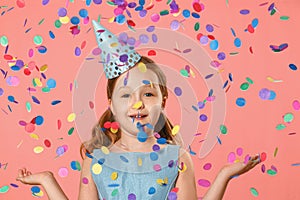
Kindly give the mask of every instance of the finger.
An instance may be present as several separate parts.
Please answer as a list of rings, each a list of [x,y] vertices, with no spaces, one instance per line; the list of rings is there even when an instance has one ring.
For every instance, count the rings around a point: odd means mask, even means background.
[[[18,172],[18,177],[23,177],[24,173],[24,169],[19,169]]]
[[[30,171],[27,171],[26,175],[29,176],[32,174]]]

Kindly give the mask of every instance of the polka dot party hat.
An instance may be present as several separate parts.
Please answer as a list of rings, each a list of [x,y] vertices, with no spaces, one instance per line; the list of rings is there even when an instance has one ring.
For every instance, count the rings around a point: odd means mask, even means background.
[[[133,46],[129,46],[124,42],[120,40],[113,34],[99,23],[93,20],[93,24],[97,42],[99,47],[101,51],[101,56],[104,68],[104,71],[108,79],[112,79],[120,75],[125,72],[136,64],[140,60],[141,56],[135,51]]]

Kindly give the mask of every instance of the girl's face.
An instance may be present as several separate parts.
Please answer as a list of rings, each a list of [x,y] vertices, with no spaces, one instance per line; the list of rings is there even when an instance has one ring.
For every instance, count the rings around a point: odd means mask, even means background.
[[[135,66],[127,72],[123,73],[118,79],[114,88],[110,105],[112,111],[117,122],[119,122],[122,132],[129,134],[136,135],[139,131],[137,127],[137,123],[144,124],[150,123],[154,127],[158,120],[162,109],[162,104],[163,98],[160,90],[158,77],[154,72],[148,69],[146,72],[141,72],[139,68]],[[151,129],[145,127],[144,131],[150,134]],[[127,83],[125,86],[124,81],[127,78]]]

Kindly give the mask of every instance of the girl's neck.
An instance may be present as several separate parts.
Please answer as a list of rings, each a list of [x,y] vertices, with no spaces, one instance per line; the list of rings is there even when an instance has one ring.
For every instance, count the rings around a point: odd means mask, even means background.
[[[121,147],[122,151],[135,152],[148,152],[152,151],[152,147],[155,143],[156,145],[156,139],[153,134],[150,135],[145,142],[142,142],[138,141],[137,137],[133,135],[122,134],[121,138],[112,146],[114,146],[119,149],[120,149]]]

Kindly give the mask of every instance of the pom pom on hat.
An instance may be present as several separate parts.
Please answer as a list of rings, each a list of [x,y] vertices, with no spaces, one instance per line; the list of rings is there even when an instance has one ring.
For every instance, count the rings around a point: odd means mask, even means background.
[[[119,76],[128,70],[132,67],[139,61],[141,57],[134,49],[123,42],[119,41],[118,38],[107,29],[97,22],[93,20],[92,22],[94,27],[94,31],[95,33],[98,46],[101,50],[101,56],[103,64],[105,74],[108,79],[112,79]]]

